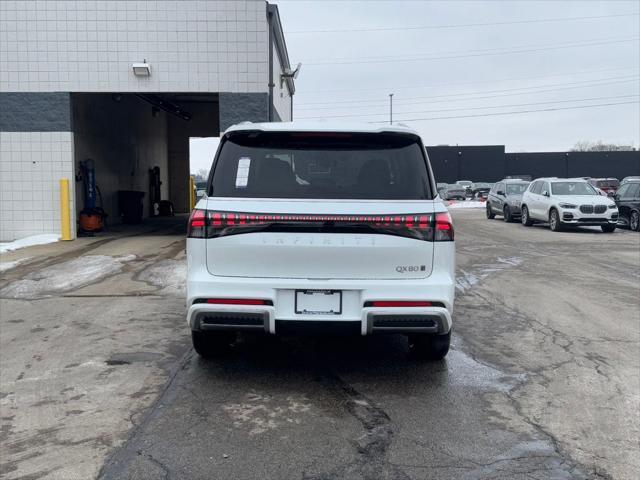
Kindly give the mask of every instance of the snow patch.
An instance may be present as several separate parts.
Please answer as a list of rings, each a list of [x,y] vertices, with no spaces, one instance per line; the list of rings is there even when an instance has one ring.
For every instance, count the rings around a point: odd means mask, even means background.
[[[480,281],[486,278],[493,273],[501,271],[505,269],[515,267],[522,264],[522,258],[515,256],[509,257],[498,257],[494,263],[473,265],[471,272],[461,268],[456,278],[456,290],[460,293],[464,293],[475,285]]]
[[[186,286],[187,266],[185,260],[162,260],[145,269],[138,275],[137,279],[162,288],[163,293],[178,295],[186,295]]]
[[[447,205],[449,209],[456,209],[477,208],[485,208],[487,202],[475,201],[449,201]]]
[[[12,261],[4,262],[0,262],[0,273],[10,270],[27,261],[31,259],[33,257],[28,257],[24,258]]]
[[[0,296],[7,298],[22,298],[31,299],[54,293],[69,291],[94,282],[121,271],[125,263],[135,259],[136,255],[127,255],[116,257],[101,255],[88,255],[50,266],[29,274],[23,279],[11,283],[0,290]]]
[[[27,237],[10,242],[0,243],[0,253],[3,253],[31,246],[47,244],[57,242],[60,238],[60,236],[56,234],[41,234]]]

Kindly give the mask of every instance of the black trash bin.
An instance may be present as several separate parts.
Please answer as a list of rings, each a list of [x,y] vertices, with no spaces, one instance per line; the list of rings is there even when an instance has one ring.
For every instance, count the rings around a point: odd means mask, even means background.
[[[143,199],[145,192],[139,191],[131,191],[119,190],[118,194],[119,214],[122,219],[123,223],[130,224],[137,224],[142,222],[143,214]]]

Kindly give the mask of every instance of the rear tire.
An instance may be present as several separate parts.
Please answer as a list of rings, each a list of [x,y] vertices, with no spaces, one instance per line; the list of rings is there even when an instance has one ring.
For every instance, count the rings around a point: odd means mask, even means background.
[[[563,227],[558,211],[555,209],[551,209],[549,216],[549,220],[550,228],[552,231],[557,232],[562,231]]]
[[[194,350],[203,358],[218,358],[224,356],[230,352],[231,348],[231,344],[235,338],[235,332],[205,332],[192,330],[192,342]]]
[[[629,226],[632,231],[640,231],[640,214],[638,211],[634,211],[630,213]]]
[[[486,215],[487,219],[493,219],[495,218],[495,214],[493,212],[488,202],[486,205]]]
[[[510,208],[507,206],[505,206],[503,210],[503,218],[505,222],[510,223],[513,221],[513,218],[511,214]]]
[[[616,227],[616,225],[602,225],[601,228],[604,233],[611,233],[615,231]]]
[[[529,215],[528,209],[526,206],[522,206],[521,216],[521,220],[522,224],[523,225],[528,227],[533,225],[533,223]]]
[[[415,334],[409,335],[409,353],[414,358],[422,360],[435,361],[442,360],[448,353],[450,346],[451,330],[448,333],[443,335],[437,334]]]

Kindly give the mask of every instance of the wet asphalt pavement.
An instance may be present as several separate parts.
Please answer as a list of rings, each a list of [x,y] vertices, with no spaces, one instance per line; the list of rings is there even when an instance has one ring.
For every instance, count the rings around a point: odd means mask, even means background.
[[[357,339],[251,340],[238,346],[231,359],[207,363],[188,353],[170,385],[125,447],[112,458],[103,471],[104,479],[205,478],[333,479],[488,478],[581,478],[573,464],[558,453],[549,438],[542,434],[523,435],[504,428],[483,396],[490,392],[506,394],[519,379],[480,364],[456,348],[444,363],[424,364],[407,361],[405,340],[399,336],[363,340]]]
[[[103,401],[85,402],[82,427],[95,430],[85,439],[63,440],[61,429],[46,447],[61,456],[74,453],[78,462],[101,479],[507,479],[636,479],[640,474],[638,458],[640,390],[640,236],[626,230],[607,235],[593,229],[562,233],[486,220],[481,210],[454,210],[458,257],[455,323],[452,350],[443,362],[423,363],[408,358],[406,340],[403,336],[278,338],[262,336],[241,337],[227,358],[205,362],[191,350],[179,302],[183,302],[180,290],[162,284],[183,261],[176,238],[164,239],[166,253],[136,258],[122,272],[78,291],[66,294],[58,302],[90,302],[111,311],[116,326],[101,337],[98,329],[89,352],[75,356],[107,360],[107,367],[93,366],[82,386],[87,393],[100,384]],[[8,478],[91,478],[68,465],[52,468],[53,455],[40,475],[26,476],[24,472],[38,472],[37,452],[26,445],[31,427],[10,421],[5,438],[9,447]],[[4,383],[3,388],[16,405],[22,403],[17,393],[26,378]],[[102,254],[125,255],[136,249],[115,243]],[[52,411],[36,397],[28,408],[44,417]],[[129,292],[114,309],[104,290]],[[63,303],[50,304],[73,317],[75,312]],[[27,308],[21,299],[4,304]],[[138,285],[142,277],[150,286],[143,292]],[[108,408],[101,424],[93,420]]]
[[[406,340],[401,335],[369,338],[279,338],[253,337],[240,340],[229,358],[206,362],[190,351],[178,365],[165,391],[138,426],[125,447],[110,458],[101,473],[104,479],[202,478],[275,479],[537,479],[608,478],[605,463],[579,464],[553,432],[527,412],[520,397],[527,383],[535,380],[524,365],[504,369],[492,349],[500,349],[499,334],[506,329],[525,338],[531,326],[515,321],[530,315],[526,307],[514,316],[508,301],[497,295],[506,288],[525,288],[526,280],[513,287],[514,272],[544,266],[539,255],[563,257],[563,250],[576,252],[575,242],[587,242],[586,254],[611,239],[624,242],[620,247],[628,254],[638,246],[638,236],[630,232],[618,232],[614,238],[595,231],[568,234],[578,238],[572,242],[540,227],[529,230],[521,226],[487,221],[477,211],[456,213],[459,252],[458,301],[453,349],[444,362],[422,363],[408,359]],[[631,328],[638,307],[632,301],[625,312]],[[526,399],[540,405],[551,404],[543,396]],[[488,318],[486,328],[476,329],[479,318]],[[583,392],[575,391],[574,401],[578,403]],[[556,361],[549,361],[549,369],[557,368]],[[551,244],[537,243],[536,236]],[[590,287],[586,282],[582,288],[586,294]],[[631,269],[638,258],[631,256]],[[477,238],[486,230],[485,239]]]

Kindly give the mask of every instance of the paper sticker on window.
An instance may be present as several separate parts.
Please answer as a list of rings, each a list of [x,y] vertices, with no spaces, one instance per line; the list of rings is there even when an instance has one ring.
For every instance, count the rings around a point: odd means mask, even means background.
[[[250,167],[251,159],[247,157],[242,157],[238,160],[238,164],[235,184],[236,188],[246,188],[248,184],[249,171]]]

